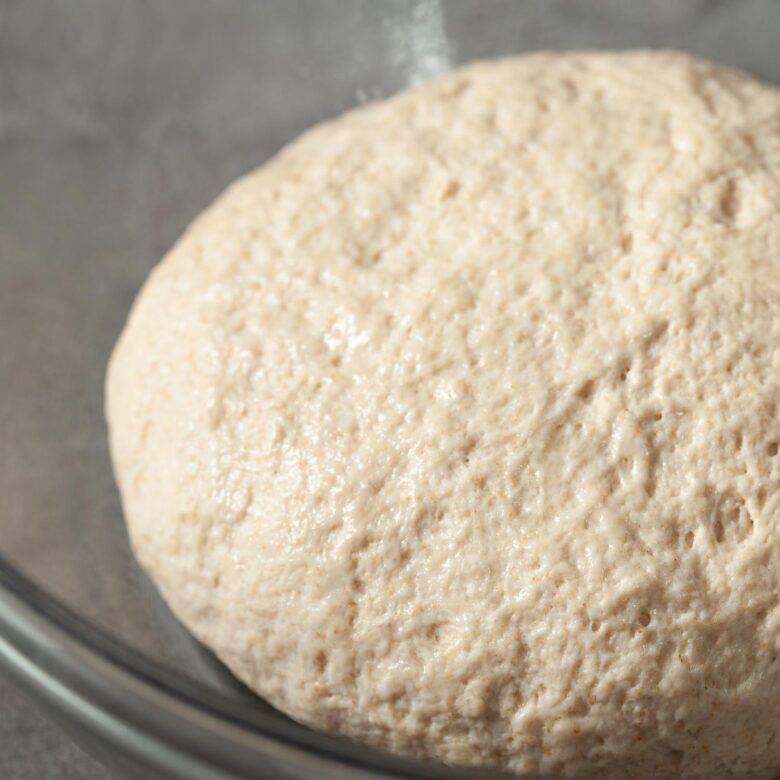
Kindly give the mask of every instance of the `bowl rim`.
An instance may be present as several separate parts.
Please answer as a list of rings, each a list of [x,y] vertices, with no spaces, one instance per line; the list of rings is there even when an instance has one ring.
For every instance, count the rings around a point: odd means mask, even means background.
[[[165,668],[81,616],[45,592],[0,553],[0,663],[20,685],[72,725],[140,763],[167,772],[171,777],[236,780],[267,777],[268,762],[303,771],[334,771],[346,779],[366,777],[362,772],[372,772],[374,777],[412,780],[507,777],[497,773],[453,768],[402,757],[313,730],[287,718],[230,699],[175,670]]]

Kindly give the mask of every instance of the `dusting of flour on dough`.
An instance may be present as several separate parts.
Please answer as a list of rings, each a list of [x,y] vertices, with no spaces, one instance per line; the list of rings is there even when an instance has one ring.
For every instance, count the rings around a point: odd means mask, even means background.
[[[181,619],[246,683],[293,718],[389,749],[459,764],[606,778],[770,777],[780,764],[780,416],[780,92],[735,72],[676,53],[544,54],[470,66],[440,80],[312,129],[264,167],[237,182],[192,226],[153,273],[139,297],[110,364],[107,389],[112,451],[134,549]]]

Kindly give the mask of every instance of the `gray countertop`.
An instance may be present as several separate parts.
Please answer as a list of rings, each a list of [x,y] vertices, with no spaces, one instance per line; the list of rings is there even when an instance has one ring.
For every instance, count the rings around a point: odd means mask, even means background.
[[[59,726],[50,720],[35,700],[20,689],[0,672],[0,780],[134,780],[126,774],[119,775],[109,770],[75,744]],[[268,780],[276,780],[269,771]]]
[[[0,777],[4,780],[110,780],[111,776],[108,771],[72,743],[66,735],[43,714],[35,703],[4,678],[0,676]]]

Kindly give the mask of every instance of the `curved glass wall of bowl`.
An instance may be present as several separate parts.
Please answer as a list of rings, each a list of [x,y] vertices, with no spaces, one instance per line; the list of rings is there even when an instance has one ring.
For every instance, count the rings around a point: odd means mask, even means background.
[[[165,3],[123,3],[118,0],[81,0],[55,5],[36,0],[6,3],[0,13],[0,177],[5,184],[0,201],[0,548],[5,560],[42,589],[32,614],[24,609],[29,589],[4,563],[0,607],[5,662],[35,688],[35,665],[63,640],[98,659],[106,647],[84,625],[93,626],[140,655],[157,675],[176,673],[175,691],[182,680],[205,696],[217,696],[221,706],[242,708],[237,720],[263,708],[180,627],[132,559],[110,466],[102,410],[104,368],[137,290],[152,267],[192,219],[235,177],[258,165],[312,123],[438,75],[466,61],[544,48],[622,48],[643,46],[680,48],[749,70],[765,80],[780,82],[776,37],[780,8],[774,0],[662,0],[653,4],[616,0],[386,0],[315,0],[214,3],[209,0],[171,0]],[[56,641],[45,629],[62,604],[80,618],[57,627]],[[52,666],[46,679],[52,684],[75,671]],[[25,619],[36,627],[28,636],[22,629]],[[199,713],[200,700],[185,699]]]

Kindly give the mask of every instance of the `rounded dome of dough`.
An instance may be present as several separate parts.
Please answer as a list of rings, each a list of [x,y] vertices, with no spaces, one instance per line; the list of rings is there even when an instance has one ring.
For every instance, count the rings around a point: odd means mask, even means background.
[[[186,233],[146,282],[111,362],[107,389],[112,451],[135,552],[182,620],[248,685],[292,717],[381,747],[458,764],[613,778],[770,776],[780,764],[780,609],[780,455],[780,93],[740,74],[676,53],[542,54],[470,66],[438,81],[316,127],[227,191]]]

